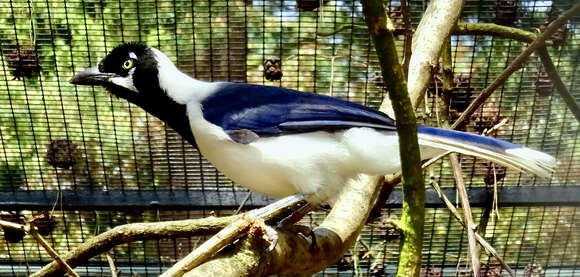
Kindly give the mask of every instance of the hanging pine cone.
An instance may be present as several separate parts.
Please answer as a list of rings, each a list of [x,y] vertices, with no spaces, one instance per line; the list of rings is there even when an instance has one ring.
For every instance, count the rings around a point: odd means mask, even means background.
[[[425,268],[425,277],[439,277],[443,276],[442,273],[442,268],[436,269],[433,267],[429,266]]]
[[[382,73],[381,71],[375,71],[374,73],[374,77],[372,77],[372,82],[378,87],[384,87],[384,82],[383,78]]]
[[[506,167],[495,164],[494,166],[492,162],[486,162],[487,168],[487,173],[483,179],[485,184],[488,186],[492,186],[494,185],[494,181],[497,180],[498,184],[506,175]],[[494,168],[495,170],[495,180],[494,177]]]
[[[495,7],[495,23],[500,25],[511,26],[515,23],[520,15],[520,11],[516,0],[497,0]]]
[[[320,1],[322,0],[296,0],[296,6],[298,10],[303,11],[312,11],[320,7],[322,1],[323,6],[329,0]]]
[[[279,57],[272,56],[263,61],[264,74],[265,78],[270,81],[276,81],[281,80],[282,76],[283,76],[281,60]]]
[[[13,78],[19,80],[23,77],[31,77],[35,73],[39,72],[41,68],[40,65],[37,53],[32,47],[17,46],[16,48],[12,49],[6,54],[7,60],[7,66],[12,69],[11,74],[15,77]]]
[[[551,95],[554,86],[548,74],[545,70],[543,66],[539,66],[537,71],[535,73],[535,80],[534,84],[536,92],[541,96],[545,97]]]
[[[542,266],[539,264],[534,262],[530,262],[525,266],[523,276],[526,277],[544,277],[545,275],[545,273]]]
[[[10,243],[17,243],[21,241],[24,237],[26,233],[23,231],[10,228],[9,228],[2,226],[2,227],[4,234],[5,240]],[[20,224],[25,224],[24,217],[19,214],[19,212],[10,212],[8,213],[4,213],[0,214],[0,219],[10,222]]]
[[[443,88],[443,84],[441,79],[439,78],[432,78],[427,92],[429,97],[435,97],[435,93],[437,92],[437,97],[441,97],[442,96]]]
[[[0,164],[0,189],[4,190],[9,189],[17,189],[23,184],[24,180],[24,171],[18,166],[7,164]]]
[[[38,233],[44,236],[49,235],[57,224],[57,222],[54,217],[50,215],[48,211],[44,211],[39,214],[33,215],[33,218],[34,224],[38,230]]]
[[[391,21],[395,29],[393,33],[394,33],[395,36],[404,35],[406,32],[404,18],[401,6],[391,6],[390,5],[388,15],[389,13],[389,18]]]
[[[352,257],[352,253],[350,252],[346,252],[343,257],[340,258],[336,264],[337,270],[340,271],[344,271],[353,269],[354,265],[354,261]]]
[[[479,134],[481,134],[488,130],[489,130],[497,124],[500,123],[503,118],[502,116],[497,114],[483,113],[475,113],[472,117],[473,126],[473,130]]]
[[[52,166],[56,168],[70,169],[74,165],[78,159],[79,152],[76,145],[72,142],[68,140],[64,139],[54,140],[48,145],[47,150],[46,159],[48,163]]]
[[[452,90],[450,102],[451,117],[453,120],[458,118],[460,113],[464,111],[469,105],[471,100],[471,96],[474,90],[471,86],[469,78],[462,75],[458,75],[454,80],[454,87]]]
[[[502,277],[501,270],[502,272],[502,267],[499,265],[493,265],[485,264],[481,264],[480,271],[480,275],[478,276],[487,277]]]
[[[564,24],[554,32],[549,40],[551,40],[553,46],[558,48],[566,42],[568,31],[566,24]],[[558,18],[558,17],[560,13],[557,8],[556,8],[552,6],[552,8],[548,14],[548,17],[545,22],[539,29],[543,30],[551,23]]]
[[[387,275],[386,273],[384,264],[380,263],[373,263],[369,271],[369,276],[372,277],[386,277]]]

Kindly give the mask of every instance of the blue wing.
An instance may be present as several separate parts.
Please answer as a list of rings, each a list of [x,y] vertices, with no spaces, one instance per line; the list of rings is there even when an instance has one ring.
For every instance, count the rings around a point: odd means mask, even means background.
[[[233,132],[238,135],[240,130],[248,130],[262,137],[296,133],[302,133],[323,130],[330,131],[358,127],[369,127],[384,130],[395,130],[394,121],[385,114],[359,104],[312,93],[306,93],[284,88],[236,83],[224,83],[215,93],[209,96],[202,102],[204,118],[210,122],[222,127],[228,133]],[[247,133],[242,134],[247,138]]]

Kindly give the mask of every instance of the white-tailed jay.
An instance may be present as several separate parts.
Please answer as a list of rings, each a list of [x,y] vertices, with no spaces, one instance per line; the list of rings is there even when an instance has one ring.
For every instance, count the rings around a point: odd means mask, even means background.
[[[117,47],[96,66],[79,73],[71,79],[71,83],[79,85],[102,85],[115,95],[132,102],[163,121],[178,132],[190,143],[197,147],[204,157],[234,182],[251,190],[275,197],[303,194],[310,203],[332,202],[333,198],[347,181],[361,174],[384,175],[395,173],[401,169],[398,140],[394,121],[384,113],[358,104],[326,96],[277,87],[225,82],[205,82],[194,79],[180,71],[165,54],[155,48],[138,43],[127,43]],[[453,151],[475,156],[545,177],[550,177],[556,162],[552,156],[501,140],[463,132],[420,126],[417,131],[423,160],[448,151]]]

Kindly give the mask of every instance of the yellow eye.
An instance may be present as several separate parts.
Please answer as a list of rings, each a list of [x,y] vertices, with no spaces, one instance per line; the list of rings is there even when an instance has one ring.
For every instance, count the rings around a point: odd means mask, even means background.
[[[129,69],[133,67],[133,60],[129,59],[125,61],[122,66],[125,69]]]

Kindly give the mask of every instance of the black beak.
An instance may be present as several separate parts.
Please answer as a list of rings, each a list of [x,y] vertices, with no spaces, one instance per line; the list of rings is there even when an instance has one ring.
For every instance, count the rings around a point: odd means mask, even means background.
[[[109,83],[109,79],[118,75],[111,73],[103,73],[99,71],[97,67],[91,67],[75,75],[69,82],[76,85],[103,85]]]

